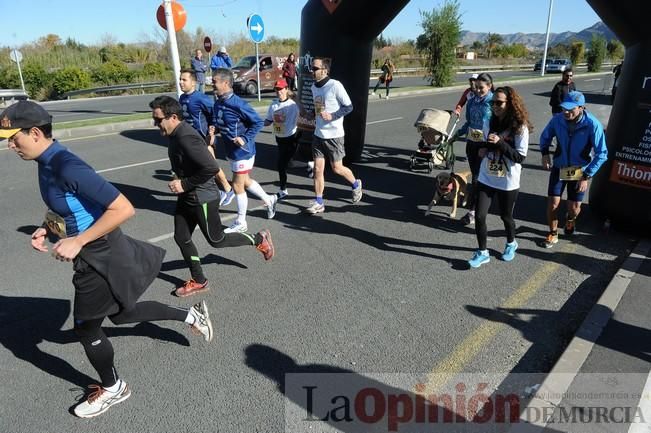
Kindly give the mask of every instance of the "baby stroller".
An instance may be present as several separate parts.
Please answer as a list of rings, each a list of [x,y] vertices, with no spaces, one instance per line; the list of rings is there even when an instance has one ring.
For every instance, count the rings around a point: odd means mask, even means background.
[[[417,151],[412,154],[410,161],[410,170],[416,168],[419,163],[426,163],[428,168],[428,174],[435,168],[453,169],[455,158],[452,137],[459,121],[459,116],[452,116],[452,112],[429,108],[422,110],[414,125],[421,136]],[[454,120],[448,132],[451,116]]]

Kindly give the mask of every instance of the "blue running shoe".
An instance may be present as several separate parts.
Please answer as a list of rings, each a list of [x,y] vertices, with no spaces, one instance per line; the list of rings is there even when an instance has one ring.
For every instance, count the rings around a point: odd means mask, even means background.
[[[515,252],[518,248],[518,244],[515,240],[511,243],[507,243],[504,250],[502,257],[503,261],[509,262],[513,260],[515,256]]]
[[[232,189],[227,193],[223,193],[225,192],[220,191],[220,207],[229,205],[232,201],[235,196],[234,190]]]
[[[490,257],[487,251],[485,252],[480,251],[482,250],[477,250],[474,254],[472,258],[468,261],[469,265],[473,268],[479,268],[482,264],[490,262]]]

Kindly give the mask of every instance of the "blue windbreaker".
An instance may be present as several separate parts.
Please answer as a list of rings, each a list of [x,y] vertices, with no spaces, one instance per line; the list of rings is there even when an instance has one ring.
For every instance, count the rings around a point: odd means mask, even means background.
[[[213,111],[213,123],[220,133],[222,141],[224,145],[227,159],[236,161],[249,159],[256,154],[255,138],[264,125],[264,121],[252,107],[245,101],[233,93],[229,93],[217,98]],[[246,143],[240,147],[233,142],[234,137],[242,137]]]
[[[577,124],[574,131],[571,135],[567,122],[562,113],[554,115],[541,134],[540,143],[540,148],[542,155],[548,155],[552,139],[556,136],[557,144],[553,158],[553,163],[555,167],[581,166],[584,173],[588,176],[592,177],[607,159],[608,154],[603,127],[599,121],[590,113],[584,110],[583,115]],[[590,156],[593,150],[594,155]]]

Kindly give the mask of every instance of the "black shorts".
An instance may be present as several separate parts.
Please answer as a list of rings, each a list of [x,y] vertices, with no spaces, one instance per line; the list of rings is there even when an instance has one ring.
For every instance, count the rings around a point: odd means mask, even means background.
[[[96,319],[109,316],[120,312],[120,306],[111,291],[108,282],[78,255],[75,259],[73,268],[75,272],[72,281],[75,288],[73,315],[75,319],[84,320]]]

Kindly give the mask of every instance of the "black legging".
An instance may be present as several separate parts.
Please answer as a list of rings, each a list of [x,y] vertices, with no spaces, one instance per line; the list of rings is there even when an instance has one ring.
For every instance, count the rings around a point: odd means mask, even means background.
[[[174,239],[181,251],[184,259],[189,268],[193,279],[199,283],[203,283],[206,279],[203,273],[197,248],[192,240],[192,234],[198,225],[205,239],[212,247],[220,248],[250,245],[255,245],[253,236],[247,233],[224,233],[224,229],[219,212],[219,199],[202,205],[190,206],[181,201],[177,202],[174,218]]]
[[[276,137],[276,141],[278,146],[277,169],[279,174],[280,188],[282,190],[286,189],[287,179],[287,168],[290,161],[296,152],[298,144],[297,135],[295,134],[288,137]]]
[[[118,376],[114,366],[114,351],[112,345],[103,331],[101,325],[105,318],[103,317],[98,319],[84,320],[75,320],[74,330],[80,341],[91,364],[99,375],[104,388],[112,386],[118,381]],[[154,301],[143,301],[136,304],[134,308],[128,311],[122,311],[108,318],[116,325],[123,324],[166,320],[185,321],[189,310],[170,306]]]
[[[475,230],[480,251],[487,249],[487,229],[486,218],[493,199],[497,197],[501,219],[503,220],[507,238],[507,242],[513,242],[515,238],[515,222],[513,218],[513,210],[518,195],[519,189],[509,191],[499,190],[488,186],[478,181],[478,188],[475,219]]]
[[[387,80],[385,79],[383,83],[379,78],[378,80],[373,91],[374,94],[378,89],[380,85],[380,84],[384,83],[386,87],[386,96],[389,96],[390,88],[390,84],[392,80]]]
[[[472,183],[470,189],[469,196],[467,200],[467,208],[474,211],[477,199],[477,181],[481,164],[481,159],[478,154],[481,146],[481,143],[468,140],[466,144],[466,153],[467,159],[472,175]]]

